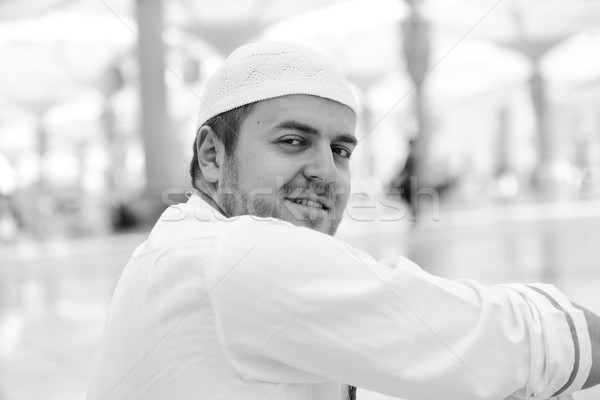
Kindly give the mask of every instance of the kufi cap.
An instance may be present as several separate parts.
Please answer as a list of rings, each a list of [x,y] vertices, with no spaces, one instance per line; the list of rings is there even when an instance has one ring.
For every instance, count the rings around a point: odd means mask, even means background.
[[[197,123],[197,129],[209,119],[219,114],[250,103],[282,96],[296,94],[312,95],[336,101],[351,108],[357,115],[357,106],[354,96],[344,75],[339,66],[327,55],[308,47],[292,43],[263,42],[243,45],[230,54],[223,64],[213,75],[208,82],[202,98]]]

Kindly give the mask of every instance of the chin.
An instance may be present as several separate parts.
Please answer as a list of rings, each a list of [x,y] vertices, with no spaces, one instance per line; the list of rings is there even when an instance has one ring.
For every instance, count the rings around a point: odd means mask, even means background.
[[[312,220],[306,220],[302,221],[298,221],[301,223],[296,225],[304,226],[310,229],[312,229],[331,236],[334,236],[337,230],[338,225],[337,221],[332,221],[328,220],[326,221],[322,220],[318,221]]]

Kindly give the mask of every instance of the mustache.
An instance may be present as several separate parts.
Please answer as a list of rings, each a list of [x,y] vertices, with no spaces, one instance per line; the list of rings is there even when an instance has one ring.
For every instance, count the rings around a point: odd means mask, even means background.
[[[313,181],[309,182],[299,183],[289,183],[282,186],[281,190],[284,197],[293,197],[301,195],[305,195],[317,197],[325,197],[333,200],[337,195],[346,194],[340,188],[336,189],[332,184]]]

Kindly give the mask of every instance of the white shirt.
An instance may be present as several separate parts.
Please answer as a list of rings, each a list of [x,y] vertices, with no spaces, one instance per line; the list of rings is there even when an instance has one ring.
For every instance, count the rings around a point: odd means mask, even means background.
[[[98,353],[87,399],[236,400],[336,400],[343,396],[343,383],[408,400],[429,399],[546,399],[558,393],[565,395],[582,388],[591,368],[591,347],[584,316],[554,286],[516,284],[484,287],[470,280],[453,281],[432,276],[402,257],[379,261],[333,237],[279,220],[250,217],[225,218],[194,194],[187,203],[167,208],[146,241],[136,249],[120,278],[111,303],[104,340]]]

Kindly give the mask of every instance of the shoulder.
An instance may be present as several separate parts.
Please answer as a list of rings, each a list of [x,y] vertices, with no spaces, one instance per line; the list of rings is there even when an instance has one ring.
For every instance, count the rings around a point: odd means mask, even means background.
[[[274,218],[263,218],[251,216],[242,216],[229,222],[230,226],[226,230],[223,240],[237,244],[244,244],[251,245],[255,247],[264,247],[289,251],[293,251],[301,248],[305,251],[309,249],[326,248],[344,246],[346,243],[324,233],[305,227],[296,226],[289,222]]]
[[[320,232],[303,227],[299,227],[285,221],[269,218],[241,217],[238,221],[234,222],[221,237],[215,252],[215,271],[221,271],[217,276],[230,273],[232,267],[236,270],[234,275],[239,277],[240,282],[261,279],[268,279],[274,282],[280,280],[303,281],[312,276],[336,276],[352,265],[362,268],[365,263],[370,264],[375,261],[371,256],[351,246],[345,242]]]

